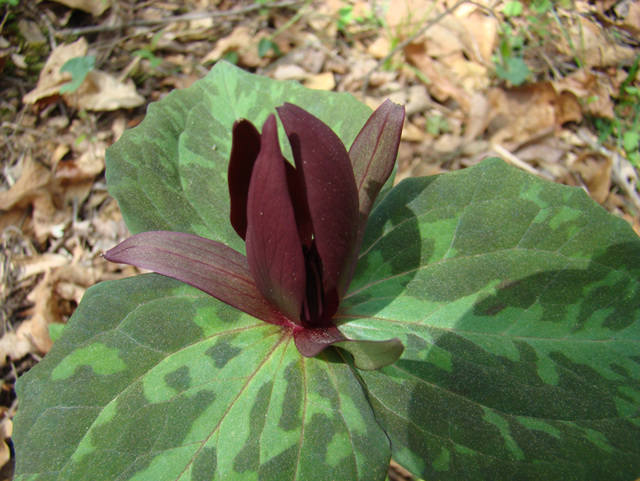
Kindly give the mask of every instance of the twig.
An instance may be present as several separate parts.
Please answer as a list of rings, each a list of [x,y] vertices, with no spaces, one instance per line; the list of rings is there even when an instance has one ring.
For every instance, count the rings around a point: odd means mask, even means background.
[[[31,134],[37,137],[44,138],[50,138],[50,135],[40,132],[39,130],[28,127],[23,126],[19,124],[7,121],[3,121],[0,125],[0,128],[13,129],[12,135],[19,130],[23,131],[23,132]]]
[[[9,15],[10,11],[7,9],[3,18],[1,22],[0,23],[0,34],[1,34],[7,19]]]
[[[55,40],[55,29],[51,22],[43,12],[39,16],[41,21],[45,24],[49,41],[50,47],[52,51],[58,46]]]
[[[532,166],[521,159],[498,143],[492,142],[491,147],[499,156],[511,164],[527,172],[537,176],[551,180],[549,176],[539,171]]]
[[[147,20],[138,20],[127,23],[112,25],[100,25],[78,28],[64,29],[56,32],[57,36],[72,35],[83,35],[87,34],[118,30],[131,27],[151,27],[167,25],[172,23],[181,22],[185,22],[209,18],[218,18],[239,15],[243,15],[258,10],[266,8],[282,8],[294,6],[299,6],[301,0],[285,0],[269,4],[254,4],[249,6],[226,11],[204,12],[197,12],[191,13],[159,19]]]
[[[471,0],[461,0],[456,3],[431,20],[423,27],[415,33],[397,45],[366,74],[363,80],[362,92],[363,96],[365,95],[369,84],[371,75],[387,62],[397,53],[413,42],[414,40],[422,35],[439,22],[445,17],[453,13],[461,6],[466,3],[474,5],[483,10],[491,10],[485,6]]]

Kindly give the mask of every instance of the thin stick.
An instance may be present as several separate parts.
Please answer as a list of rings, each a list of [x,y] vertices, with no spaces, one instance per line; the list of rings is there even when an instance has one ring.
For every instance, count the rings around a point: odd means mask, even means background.
[[[270,4],[256,4],[227,11],[203,12],[197,12],[191,13],[159,19],[147,20],[138,20],[123,24],[113,25],[106,25],[106,24],[80,28],[64,29],[56,32],[57,36],[72,35],[83,35],[87,34],[118,30],[131,27],[151,27],[162,26],[178,22],[185,22],[208,18],[218,18],[239,15],[243,15],[258,10],[266,8],[282,8],[294,6],[298,6],[301,2],[299,1],[286,0]]]
[[[509,151],[501,145],[497,143],[491,143],[491,148],[502,158],[513,165],[531,174],[551,180],[550,177],[537,170],[532,166],[521,159]]]

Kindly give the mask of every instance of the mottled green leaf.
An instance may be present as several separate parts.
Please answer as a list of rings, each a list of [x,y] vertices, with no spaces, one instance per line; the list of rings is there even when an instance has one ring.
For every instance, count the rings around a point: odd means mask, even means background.
[[[625,222],[610,215],[579,189],[556,185],[536,178],[494,159],[462,172],[405,181],[395,188],[372,214],[356,276],[342,310],[344,323],[340,328],[349,337],[379,339],[398,336],[407,348],[401,360],[386,368],[361,374],[377,417],[393,443],[393,458],[425,479],[634,480],[640,472],[640,239]]]
[[[309,480],[342,479],[383,480],[390,457],[389,440],[377,423],[351,363],[344,360],[345,352],[331,347],[316,359],[301,358],[288,332],[248,316],[195,289],[155,274],[103,284],[90,289],[58,341],[42,362],[20,380],[17,387],[21,405],[14,436],[17,453],[17,480],[45,479],[232,480]],[[219,63],[208,77],[152,106],[140,126],[129,131],[108,151],[107,174],[110,192],[117,198],[131,232],[165,229],[200,234],[244,251],[244,245],[230,226],[226,175],[233,122],[243,116],[259,125],[285,101],[294,102],[330,124],[348,147],[372,111],[349,95],[315,92],[292,82],[283,83],[245,73],[225,63]],[[287,143],[284,154],[291,158]]]
[[[580,190],[546,183],[494,159],[462,172],[408,180],[379,196],[367,229],[358,268],[336,322],[347,337],[365,340],[401,339],[407,349],[398,363],[378,371],[356,371],[346,351],[332,347],[313,360],[300,357],[287,331],[249,317],[195,289],[155,274],[102,284],[90,289],[48,356],[17,383],[20,406],[14,430],[18,480],[119,480],[384,479],[390,454],[411,471],[429,480],[631,480],[640,474],[640,286],[640,242],[629,226],[600,208]],[[294,83],[283,83],[245,73],[222,62],[202,81],[151,106],[148,117],[108,151],[107,173],[110,190],[116,196],[131,232],[166,229],[203,235],[243,252],[243,244],[230,225],[226,174],[233,121],[244,116],[259,126],[284,101],[296,103],[328,123],[348,147],[371,112],[347,94],[309,91]]]
[[[377,424],[354,371],[332,347],[316,359],[301,358],[290,337],[271,325],[247,316],[191,287],[159,275],[151,274],[120,281],[102,283],[90,289],[57,343],[43,361],[19,381],[18,392],[21,405],[14,439],[18,454],[17,480],[104,480],[129,479],[154,481],[171,480],[254,479],[269,480],[384,479],[390,455],[389,440]]]

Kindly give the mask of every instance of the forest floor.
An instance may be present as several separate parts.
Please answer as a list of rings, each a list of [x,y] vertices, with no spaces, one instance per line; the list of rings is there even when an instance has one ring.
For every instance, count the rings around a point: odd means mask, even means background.
[[[19,406],[13,389],[16,379],[44,356],[88,288],[101,281],[137,273],[108,263],[99,255],[129,235],[114,199],[109,196],[104,175],[104,152],[125,130],[141,122],[149,104],[204,77],[216,60],[225,59],[244,69],[276,79],[299,81],[310,88],[349,92],[374,108],[387,98],[406,105],[407,117],[400,148],[398,178],[439,174],[473,165],[493,155],[542,178],[581,188],[613,214],[625,219],[640,233],[640,196],[636,188],[640,135],[640,2],[628,0],[501,1],[351,0],[201,0],[146,2],[104,0],[0,1],[0,226],[3,248],[0,254],[0,367],[2,374],[0,409],[0,480],[12,478],[11,420]],[[391,480],[414,479],[393,464],[390,471]]]

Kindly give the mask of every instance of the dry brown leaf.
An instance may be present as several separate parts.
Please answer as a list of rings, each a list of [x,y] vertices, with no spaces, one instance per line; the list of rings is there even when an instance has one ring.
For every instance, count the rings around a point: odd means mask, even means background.
[[[61,96],[66,104],[74,108],[85,110],[104,111],[115,110],[121,108],[132,108],[143,104],[145,99],[136,92],[135,85],[131,82],[123,83],[110,74],[97,70],[92,70],[87,75],[83,83],[75,92],[66,93]],[[62,45],[53,50],[41,72],[35,89],[25,95],[22,100],[26,104],[35,104],[54,96],[60,95],[60,88],[71,80],[72,76],[69,72],[61,73],[60,69],[69,59],[86,56],[88,49],[87,41],[82,37],[70,45]]]
[[[569,28],[569,35],[572,41],[573,49],[563,36],[558,45],[561,52],[569,56],[575,55],[574,48],[577,48],[578,54],[588,68],[595,67],[617,67],[625,64],[629,65],[633,62],[637,55],[636,50],[630,47],[616,43],[615,38],[603,30],[599,24],[587,18],[579,17],[579,22]]]
[[[476,8],[467,15],[458,17],[460,22],[465,28],[460,38],[465,46],[465,53],[471,58],[482,63],[490,64],[491,60],[498,38],[498,28],[499,24],[497,18],[485,14]]]
[[[608,75],[601,72],[590,71],[585,69],[581,69],[553,83],[556,91],[563,92],[563,91],[570,92],[585,106],[588,112],[595,116],[612,119],[614,118],[614,104],[612,97],[617,89],[614,83],[617,83],[617,79],[613,79]]]
[[[592,197],[599,203],[604,204],[610,192],[611,186],[612,164],[611,159],[605,159],[605,161],[601,163],[600,167],[593,177],[587,181],[587,186]]]
[[[496,22],[472,11],[461,17],[447,15],[431,26],[428,30],[405,49],[405,56],[408,62],[416,67],[429,81],[429,88],[433,96],[443,102],[452,97],[467,113],[470,107],[469,99],[477,91],[486,89],[490,83],[487,68],[482,64],[489,64],[497,30]]]
[[[387,24],[395,36],[403,38],[411,35],[424,24],[425,20],[432,14],[437,13],[435,7],[435,2],[427,2],[423,0],[391,0],[385,18]]]
[[[540,82],[521,87],[508,90],[494,89],[489,90],[489,101],[491,105],[492,119],[489,126],[492,143],[502,144],[507,150],[513,152],[520,145],[533,139],[542,136],[559,127],[565,122],[571,120],[576,120],[580,118],[576,110],[580,106],[570,94],[558,94],[552,84],[548,82]]]
[[[29,156],[24,156],[22,162],[21,171],[17,181],[7,190],[0,193],[0,210],[9,210],[15,206],[24,207],[31,203],[35,197],[41,196],[43,191],[50,185],[52,179],[51,172],[43,165],[35,161]]]
[[[88,44],[84,37],[80,37],[76,42],[70,44],[57,46],[51,53],[40,73],[36,88],[28,93],[23,98],[24,104],[34,104],[39,101],[58,94],[61,87],[70,81],[72,77],[69,72],[60,73],[60,68],[69,60],[76,57],[81,57],[86,55],[88,50]]]
[[[440,153],[449,153],[453,152],[462,146],[463,139],[458,135],[447,134],[439,135],[433,145],[434,150]]]
[[[55,177],[58,179],[64,179],[68,181],[79,182],[95,178],[105,167],[105,154],[108,143],[104,140],[84,138],[80,143],[75,142],[72,146],[74,154],[72,159],[60,161],[55,166]]]
[[[71,218],[71,204],[64,205],[59,183],[52,179],[47,168],[37,163],[38,169],[25,169],[15,185],[6,192],[0,193],[0,209],[8,211],[4,214],[0,223],[5,228],[10,225],[18,226],[23,231],[27,231],[34,236],[39,243],[43,243],[51,236],[60,237],[64,226]],[[31,209],[31,218],[27,216],[29,206]]]
[[[490,121],[490,116],[491,106],[486,96],[481,93],[476,93],[471,100],[471,107],[467,117],[467,120],[464,139],[468,142],[476,138],[485,131]]]
[[[401,139],[405,141],[412,142],[421,142],[426,139],[425,131],[419,127],[412,123],[407,121],[404,125],[402,130]]]
[[[471,96],[461,87],[457,85],[455,77],[451,71],[445,66],[436,60],[432,59],[427,53],[427,49],[425,43],[411,43],[405,49],[405,56],[408,62],[417,68],[429,82],[427,86],[430,94],[439,101],[443,103],[450,99],[454,99],[465,112],[469,111]]]
[[[296,80],[300,81],[307,78],[308,74],[303,68],[298,65],[292,64],[280,64],[273,70],[271,75],[273,79],[286,81],[287,80]]]
[[[627,15],[624,22],[627,25],[632,27],[636,29],[636,33],[640,31],[640,2],[630,2],[628,10]]]
[[[585,184],[591,197],[602,205],[606,201],[611,189],[612,159],[599,155],[588,154],[580,157],[572,166],[575,171],[579,173]]]
[[[319,74],[310,76],[303,82],[305,86],[312,89],[329,91],[335,89],[335,80],[332,72],[324,72]]]
[[[71,8],[78,9],[91,14],[94,16],[99,16],[105,11],[113,4],[114,0],[53,0],[56,2],[67,6]]]
[[[352,51],[349,67],[344,69],[344,75],[341,82],[338,84],[337,91],[357,92],[361,87],[364,77],[377,66],[377,62],[373,59],[367,56],[362,56],[358,53]],[[377,70],[372,73],[369,80],[369,86],[373,87],[377,86],[386,85],[393,81],[398,75],[398,71],[389,71]],[[345,64],[335,64],[331,65],[331,71],[336,71],[345,66]]]
[[[50,270],[37,285],[33,291],[29,294],[28,299],[34,303],[33,314],[31,318],[21,323],[15,331],[8,331],[0,339],[0,366],[5,365],[7,359],[17,360],[31,353],[46,354],[52,345],[48,329],[48,323],[54,322],[51,313],[54,307],[52,301],[52,278]]]
[[[268,65],[270,52],[263,58],[258,57],[258,45],[260,40],[267,37],[267,33],[263,31],[255,32],[246,25],[238,25],[228,36],[217,41],[214,49],[203,58],[200,63],[203,64],[216,61],[223,57],[226,53],[235,52],[238,54],[238,64],[248,67],[256,67]]]
[[[456,82],[468,95],[472,95],[476,92],[486,90],[490,83],[488,69],[479,63],[467,60],[463,52],[459,52],[446,59],[445,65],[447,65],[452,75]]]
[[[25,207],[23,208],[14,208],[8,211],[4,212],[0,215],[0,232],[4,233],[8,229],[19,229],[24,235],[29,236],[31,235],[30,225],[27,221],[29,209]]]
[[[449,15],[434,25],[429,29],[416,42],[424,41],[426,54],[432,57],[446,57],[464,50],[465,46],[460,37],[464,35],[464,28],[458,19]]]
[[[338,17],[338,13],[341,8],[344,7],[343,0],[325,0],[321,2],[314,2],[314,7],[311,15],[308,16],[307,23],[315,32],[321,33],[323,37],[332,39],[336,37],[338,30],[338,24],[336,20]]]
[[[321,2],[320,8],[322,9],[322,13],[327,14],[332,16],[338,14],[341,8],[345,6],[344,0],[325,0]]]
[[[596,6],[599,11],[604,12],[608,10],[614,5],[620,1],[618,0],[596,0],[595,3]]]
[[[122,108],[128,109],[142,105],[145,101],[144,97],[137,93],[136,88],[132,81],[126,82],[122,82],[110,74],[99,70],[94,70],[89,72],[81,86],[75,92],[63,94],[66,105],[82,110],[101,111],[110,111]]]
[[[433,104],[424,85],[414,85],[404,89],[404,98],[396,100],[393,100],[397,103],[405,103],[405,108],[406,116],[410,117],[416,114],[425,112]]]
[[[32,203],[32,226],[36,240],[40,243],[44,243],[49,237],[58,238],[64,236],[64,228],[71,221],[72,215],[70,206],[64,205],[59,206],[54,203],[54,197],[48,192],[44,192],[43,194],[35,198]]]
[[[576,95],[569,91],[561,91],[557,99],[557,107],[556,111],[557,117],[557,123],[561,125],[570,122],[580,123],[582,119],[582,107]]]
[[[387,56],[391,50],[391,44],[388,38],[381,35],[376,38],[367,48],[366,52],[374,58],[381,59]]]
[[[49,334],[48,327],[50,323],[65,323],[79,302],[87,288],[106,278],[115,277],[109,272],[115,267],[98,257],[95,261],[82,260],[88,256],[86,250],[76,241],[76,248],[66,247],[74,252],[73,264],[69,259],[50,254],[41,256],[39,260],[26,265],[25,273],[33,275],[44,270],[45,274],[27,298],[34,305],[24,313],[31,317],[21,323],[16,330],[7,332],[0,339],[0,367],[7,358],[17,360],[28,354],[46,354],[52,343]],[[134,274],[129,270],[124,270],[127,275]],[[122,273],[116,277],[123,277]]]

